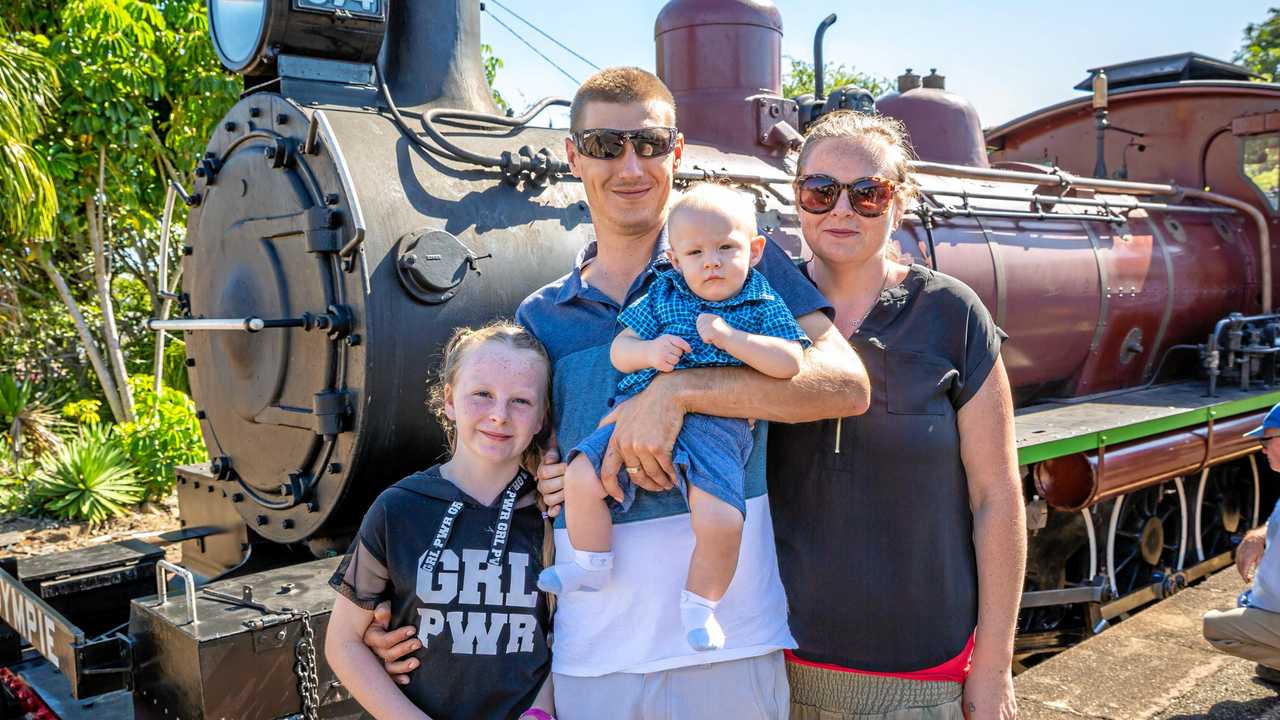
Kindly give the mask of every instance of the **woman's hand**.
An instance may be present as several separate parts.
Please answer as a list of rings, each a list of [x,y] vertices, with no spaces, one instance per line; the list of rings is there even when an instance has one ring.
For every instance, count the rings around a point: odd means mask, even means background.
[[[404,685],[410,683],[408,673],[418,667],[417,658],[400,659],[421,648],[421,642],[415,637],[416,627],[409,625],[389,631],[388,626],[391,620],[390,603],[384,600],[375,607],[373,619],[362,637],[363,641],[383,663],[386,671],[397,684]]]
[[[547,516],[554,518],[563,510],[564,494],[564,476],[567,465],[560,461],[560,453],[553,438],[548,449],[544,452],[536,475],[538,491],[547,509]]]
[[[1017,716],[1017,706],[1011,672],[1008,667],[988,669],[975,666],[965,681],[962,700],[964,716],[968,720],[1014,720]]]

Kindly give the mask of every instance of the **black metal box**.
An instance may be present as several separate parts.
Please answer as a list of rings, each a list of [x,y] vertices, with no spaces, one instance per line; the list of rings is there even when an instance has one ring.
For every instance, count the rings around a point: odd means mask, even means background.
[[[314,561],[210,584],[194,594],[196,620],[191,620],[191,594],[180,587],[162,604],[157,596],[133,601],[129,632],[134,641],[134,705],[136,717],[169,720],[208,718],[265,719],[291,717],[303,712],[297,663],[300,641],[306,632],[300,614],[308,612],[313,641],[320,718],[361,718],[361,708],[338,683],[323,657],[323,639],[335,595],[327,583],[340,558]]]

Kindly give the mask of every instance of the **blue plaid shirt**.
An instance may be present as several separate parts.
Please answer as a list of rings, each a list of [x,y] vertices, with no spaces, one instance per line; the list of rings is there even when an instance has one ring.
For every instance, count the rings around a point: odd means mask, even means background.
[[[719,301],[710,301],[693,294],[680,272],[664,261],[655,264],[655,277],[646,294],[625,308],[618,316],[618,322],[632,329],[642,340],[651,340],[666,334],[678,336],[690,344],[691,351],[682,355],[675,369],[744,365],[742,361],[721,349],[702,340],[696,326],[696,318],[703,313],[717,314],[732,327],[740,331],[797,341],[807,348],[810,342],[789,308],[775,293],[763,275],[751,268],[743,287],[735,296]],[[627,374],[618,385],[619,397],[628,397],[644,390],[658,373],[656,369],[648,368]]]

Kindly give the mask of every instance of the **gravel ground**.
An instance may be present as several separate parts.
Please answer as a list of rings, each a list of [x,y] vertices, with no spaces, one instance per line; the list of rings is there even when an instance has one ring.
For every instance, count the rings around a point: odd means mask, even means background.
[[[87,523],[62,521],[45,518],[32,518],[13,515],[0,515],[0,556],[31,557],[81,548],[132,538],[150,540],[165,532],[179,529],[177,493],[157,503],[145,503],[128,515],[113,518],[93,528]],[[179,559],[179,544],[166,545],[166,556],[171,562]]]

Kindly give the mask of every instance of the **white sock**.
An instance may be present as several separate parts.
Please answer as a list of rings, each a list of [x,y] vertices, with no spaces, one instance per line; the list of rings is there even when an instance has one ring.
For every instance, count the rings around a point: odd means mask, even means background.
[[[556,594],[560,594],[577,591],[596,591],[602,588],[610,579],[613,562],[613,552],[592,552],[575,550],[573,562],[559,563],[540,572],[537,584],[540,590]]]
[[[680,607],[681,620],[689,643],[694,649],[701,651],[721,649],[725,643],[725,635],[714,614],[719,602],[710,600],[685,589],[681,594]]]

